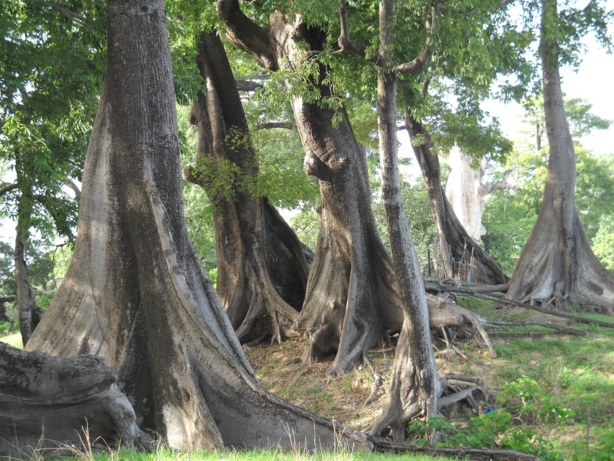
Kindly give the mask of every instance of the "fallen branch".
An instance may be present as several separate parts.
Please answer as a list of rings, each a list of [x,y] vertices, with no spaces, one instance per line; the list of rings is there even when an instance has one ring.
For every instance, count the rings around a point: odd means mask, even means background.
[[[586,335],[587,331],[565,326],[554,324],[550,322],[533,321],[507,321],[487,320],[485,325],[490,326],[540,326],[553,329],[563,333],[571,334],[576,335]]]
[[[380,437],[368,437],[373,445],[373,451],[382,452],[405,453],[420,453],[445,457],[476,460],[481,461],[499,460],[504,461],[539,461],[538,457],[533,455],[511,450],[485,449],[458,447],[415,446],[391,441],[393,440]]]
[[[592,324],[599,326],[610,328],[614,328],[614,322],[605,322],[584,317],[577,316],[554,311],[542,308],[513,300],[477,292],[459,285],[453,286],[448,285],[446,290],[440,291],[456,294],[463,294],[479,298],[498,302],[504,305],[511,305],[523,308],[558,317],[569,319],[579,323]],[[437,284],[429,283],[428,287],[429,289]]]
[[[382,378],[375,370],[373,366],[368,358],[366,352],[363,355],[363,362],[367,364],[371,370],[374,376],[374,382],[372,386],[371,392],[369,396],[363,404],[363,407],[367,406],[375,400],[375,395],[381,386],[383,382]]]

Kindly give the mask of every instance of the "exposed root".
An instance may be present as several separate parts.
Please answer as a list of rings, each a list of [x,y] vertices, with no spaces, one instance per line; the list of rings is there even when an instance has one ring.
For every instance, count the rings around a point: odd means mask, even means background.
[[[376,400],[376,394],[383,384],[383,380],[381,376],[375,370],[373,366],[365,353],[363,356],[363,361],[368,365],[372,372],[374,377],[374,382],[372,386],[370,395],[363,404],[363,408],[364,407],[372,403]]]

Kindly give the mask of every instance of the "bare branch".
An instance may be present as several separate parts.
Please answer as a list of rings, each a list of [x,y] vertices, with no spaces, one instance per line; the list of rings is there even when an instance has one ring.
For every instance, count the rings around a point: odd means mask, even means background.
[[[352,40],[350,36],[349,27],[347,4],[345,0],[342,0],[340,10],[339,8],[340,22],[340,34],[338,39],[338,43],[341,52],[350,52],[366,59],[366,48],[360,44]],[[374,64],[380,67],[385,67],[386,61],[379,53],[375,53],[373,57],[369,60]]]
[[[426,22],[425,26],[427,31],[427,35],[425,47],[415,59],[397,66],[397,71],[405,76],[417,74],[425,68],[434,51],[434,35],[437,23],[436,21],[437,17],[437,13],[436,4],[433,4],[431,8],[431,20]]]
[[[65,184],[73,190],[76,199],[80,199],[81,191],[77,185],[72,179],[69,178],[64,181]]]
[[[62,16],[63,16],[74,21],[85,21],[86,19],[85,17],[74,12],[58,4],[46,3],[49,6],[58,10]]]
[[[267,31],[252,21],[241,11],[238,0],[217,0],[217,9],[227,29],[227,35],[232,44],[242,49],[255,57],[262,63],[264,67],[272,71],[278,70],[278,66]]]
[[[279,122],[269,122],[256,125],[258,129],[284,129],[291,130],[295,129],[291,121],[283,121]]]
[[[236,80],[236,83],[238,91],[243,91],[245,92],[254,91],[258,89],[264,88],[264,87],[261,83],[255,82],[251,80]]]
[[[483,184],[480,187],[479,192],[482,197],[484,197],[496,191],[500,190],[511,189],[516,187],[518,183],[518,171],[514,171],[510,169],[504,172],[504,177],[500,180],[495,182]]]

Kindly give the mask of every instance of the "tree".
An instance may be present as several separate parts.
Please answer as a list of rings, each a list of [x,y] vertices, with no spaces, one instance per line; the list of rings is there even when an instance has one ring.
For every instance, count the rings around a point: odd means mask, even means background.
[[[296,335],[295,322],[304,299],[308,268],[300,241],[278,212],[265,197],[257,197],[253,189],[258,177],[258,163],[252,144],[246,118],[226,53],[216,31],[201,34],[197,60],[207,91],[199,94],[192,108],[191,121],[199,130],[199,156],[196,166],[186,170],[187,179],[206,189],[214,208],[218,266],[217,291],[241,342],[258,342],[269,335],[278,341]]]
[[[322,28],[304,23],[304,17],[274,12],[266,29],[252,21],[244,14],[236,0],[225,0],[217,3],[232,43],[253,55],[270,71],[284,74],[292,69],[290,77],[294,118],[305,152],[304,169],[307,174],[318,178],[322,200],[321,225],[316,252],[308,280],[306,297],[299,320],[299,328],[309,333],[309,340],[304,357],[305,362],[336,356],[328,372],[332,377],[343,372],[362,360],[363,354],[379,341],[386,340],[386,329],[400,330],[402,317],[393,281],[390,260],[378,236],[373,215],[370,209],[370,195],[364,149],[356,142],[345,108],[336,104],[337,96],[326,81],[329,70],[321,60],[313,59],[326,47],[326,33]]]
[[[614,315],[614,278],[599,262],[592,251],[579,219],[574,194],[576,179],[576,157],[571,134],[565,113],[559,72],[561,56],[560,42],[561,34],[560,20],[556,0],[542,0],[541,5],[540,51],[543,77],[544,109],[549,149],[548,173],[540,211],[535,226],[522,252],[510,284],[507,297],[525,302],[543,301],[548,302],[553,301],[563,304],[572,302],[599,307]],[[590,3],[583,12],[587,19],[603,17],[604,13],[597,4]]]
[[[264,391],[258,384],[213,287],[202,270],[186,232],[181,201],[181,175],[174,93],[168,37],[161,0],[131,2],[108,0],[108,56],[104,87],[88,150],[83,180],[77,241],[68,272],[44,318],[28,343],[28,350],[39,349],[60,357],[91,353],[103,357],[118,375],[118,385],[133,403],[140,427],[158,434],[171,447],[180,449],[236,447],[292,446],[294,440],[309,448],[332,447],[336,442],[364,443],[364,436],[350,431],[335,433],[333,424],[283,401]]]
[[[404,440],[407,421],[421,415],[426,419],[438,412],[437,402],[441,389],[430,338],[429,314],[422,275],[417,255],[411,236],[402,200],[398,167],[396,111],[397,67],[390,52],[394,44],[393,0],[381,0],[379,11],[379,42],[380,54],[386,60],[378,75],[378,121],[383,197],[389,232],[395,278],[401,295],[404,320],[395,355],[389,393],[389,400],[383,414],[374,424],[371,432],[377,435],[390,426],[395,438]],[[410,73],[420,72],[432,53],[432,36],[437,13],[433,6],[431,19],[427,23],[427,43]]]
[[[405,119],[411,138],[422,142],[412,144],[415,155],[421,168],[438,233],[439,247],[443,258],[445,273],[451,276],[454,274],[453,261],[466,261],[473,257],[478,273],[474,280],[480,280],[490,283],[506,283],[507,279],[503,271],[499,266],[480,246],[476,244],[458,219],[448,199],[444,193],[441,181],[441,169],[438,156],[433,152],[434,144],[430,135],[425,126],[413,117],[409,110],[405,110]]]
[[[512,170],[507,170],[502,178],[494,182],[487,182],[486,173],[489,161],[483,157],[476,169],[473,165],[474,160],[471,156],[463,153],[458,146],[454,146],[449,152],[445,158],[446,163],[452,168],[446,184],[446,195],[455,213],[471,237],[477,241],[487,232],[482,223],[482,217],[484,210],[484,202],[487,196],[498,190],[510,189],[516,186],[517,178],[511,176]]]
[[[98,69],[103,53],[99,40],[102,28],[100,5],[95,2],[85,5],[72,4],[65,7],[42,2],[25,2],[20,0],[4,4],[0,16],[0,51],[2,58],[0,65],[0,157],[10,168],[5,178],[13,182],[1,185],[0,194],[3,199],[1,215],[17,221],[17,230],[15,250],[15,277],[23,342],[26,343],[42,312],[36,305],[26,267],[26,251],[32,247],[26,245],[33,227],[49,242],[59,235],[71,241],[76,223],[76,200],[63,190],[66,184],[75,184],[72,180],[80,177],[88,130],[81,121],[93,114],[99,88]],[[69,9],[74,6],[81,8],[80,15]]]

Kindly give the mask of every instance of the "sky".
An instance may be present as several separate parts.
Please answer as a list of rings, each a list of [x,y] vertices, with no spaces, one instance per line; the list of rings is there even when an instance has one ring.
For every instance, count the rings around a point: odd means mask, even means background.
[[[608,54],[592,39],[588,39],[586,52],[583,61],[577,71],[567,68],[561,68],[562,89],[568,99],[577,98],[586,99],[592,106],[592,113],[602,118],[613,121],[613,125],[607,130],[597,130],[579,140],[581,144],[597,155],[614,153],[614,89],[612,83],[612,75],[614,75],[614,55]],[[500,103],[490,102],[484,105],[492,115],[498,117],[504,133],[512,140],[516,139],[520,136],[522,111],[521,107],[516,103],[504,105]],[[614,0],[608,3],[614,4]]]

